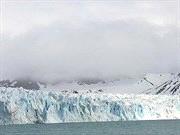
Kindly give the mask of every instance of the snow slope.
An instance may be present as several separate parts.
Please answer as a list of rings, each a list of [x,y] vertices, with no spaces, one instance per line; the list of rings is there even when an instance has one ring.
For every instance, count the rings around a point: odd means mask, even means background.
[[[51,83],[44,83],[36,81],[29,80],[25,80],[21,79],[12,81],[6,80],[0,81],[0,87],[4,87],[8,88],[9,87],[14,88],[18,88],[22,87],[22,88],[30,90],[51,91],[69,91],[73,90],[81,92],[86,92],[90,90],[93,91],[103,90],[103,92],[117,94],[117,93],[124,94],[138,94],[142,93],[147,94],[179,94],[180,90],[179,88],[180,84],[179,74],[172,74],[168,73],[164,74],[154,74],[150,73],[152,74],[148,74],[138,81],[137,80],[137,79],[128,78],[124,78],[113,80],[87,80],[89,79],[83,80],[69,82],[65,81],[60,81],[53,84]]]
[[[107,81],[101,80],[91,80],[85,79],[87,80],[71,81],[72,82],[64,81],[60,81],[53,84],[54,83],[51,83],[35,81],[28,79],[17,79],[12,81],[8,80],[6,80],[0,81],[0,87],[4,87],[9,88],[7,87],[15,88],[19,88],[21,87],[28,90],[32,90],[53,91],[62,91],[67,90],[86,91],[90,90],[92,91],[96,91],[100,89],[107,93],[134,93],[131,91],[123,91],[125,87],[127,87],[137,82],[137,80],[136,79],[122,78],[121,79],[111,80],[105,80]]]
[[[150,73],[152,74],[148,74],[138,81],[135,79],[124,78],[122,79],[110,81],[104,81],[104,83],[100,82],[95,84],[85,84],[79,85],[79,83],[75,81],[76,82],[67,83],[69,82],[62,82],[55,85],[47,85],[46,89],[42,87],[40,90],[47,91],[59,91],[68,90],[66,91],[72,90],[81,91],[85,91],[85,92],[89,90],[94,91],[101,89],[106,93],[110,93],[117,94],[117,93],[122,94],[141,94],[139,93],[148,94],[172,94],[172,95],[180,93],[180,75],[178,74],[164,73],[158,74],[154,74]]]
[[[150,84],[148,85],[152,85],[147,89],[142,92],[142,93],[151,94],[162,94],[160,95],[164,94],[171,95],[180,94],[180,74],[169,74],[161,75],[163,74],[158,74],[152,75],[151,73],[150,77],[148,76],[143,78],[142,81],[147,81],[145,82]]]
[[[124,91],[130,91],[134,94],[141,94],[139,93],[148,94],[163,94],[172,95],[179,94],[180,92],[180,78],[179,74],[172,74],[168,73],[160,74],[154,74],[150,73],[152,74],[148,74],[141,79],[136,83],[133,84],[128,87],[124,88]]]
[[[99,82],[95,84],[88,84],[78,85],[80,84],[76,81],[72,82],[61,82],[54,85],[50,84],[47,84],[45,89],[43,86],[41,87],[40,88],[41,91],[62,91],[66,90],[68,91],[75,90],[81,92],[86,92],[90,90],[93,91],[102,90],[106,93],[114,93],[112,94],[119,93],[124,94],[131,93],[132,95],[133,91],[132,90],[126,91],[124,88],[131,86],[131,85],[136,83],[138,81],[135,79],[127,79],[127,78],[125,79],[116,80],[101,82]]]
[[[167,95],[143,95],[145,94],[137,95],[130,95],[110,94],[106,94],[101,92],[97,93],[85,93],[55,92],[46,92],[38,91],[26,90],[22,88],[10,88],[0,87],[0,124],[9,124],[42,123],[51,123],[74,122],[107,121],[141,120],[164,119],[180,119],[180,95],[169,96]]]

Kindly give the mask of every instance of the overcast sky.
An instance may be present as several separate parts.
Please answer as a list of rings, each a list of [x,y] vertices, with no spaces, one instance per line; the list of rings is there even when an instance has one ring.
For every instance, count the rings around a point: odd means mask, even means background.
[[[73,2],[44,2],[26,2],[13,2],[9,2],[4,0],[1,4],[1,23],[1,79],[13,79],[23,77],[29,77],[35,79],[50,81],[63,80],[72,80],[82,78],[89,78],[108,79],[117,78],[121,76],[133,77],[137,78],[149,73],[176,72],[180,72],[180,59],[178,39],[178,1],[171,1],[141,2],[137,1],[127,2],[104,1],[88,2],[79,1]]]

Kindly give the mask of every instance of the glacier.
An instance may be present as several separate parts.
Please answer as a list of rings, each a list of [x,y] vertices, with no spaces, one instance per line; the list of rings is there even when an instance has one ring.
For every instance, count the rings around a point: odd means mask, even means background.
[[[83,93],[61,92],[57,92],[38,91],[28,90],[21,88],[10,88],[0,87],[0,125],[17,124],[24,124],[47,123],[53,123],[76,122],[86,122],[109,121],[116,121],[139,120],[145,120],[168,119],[180,119],[180,95],[151,95],[141,94],[137,95],[133,94],[121,94],[99,93]]]

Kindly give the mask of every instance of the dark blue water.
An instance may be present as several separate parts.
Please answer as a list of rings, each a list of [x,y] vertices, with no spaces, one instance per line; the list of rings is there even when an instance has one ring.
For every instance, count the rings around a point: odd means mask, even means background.
[[[157,120],[155,121],[127,121],[121,122],[123,121],[115,122],[97,122],[89,123],[91,122],[83,123],[73,123],[53,124],[45,124],[25,125],[12,125],[0,126],[0,134],[3,135],[180,135],[180,120]]]

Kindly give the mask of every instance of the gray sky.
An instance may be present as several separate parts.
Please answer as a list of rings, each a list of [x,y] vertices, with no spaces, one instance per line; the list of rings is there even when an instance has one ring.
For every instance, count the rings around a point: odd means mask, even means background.
[[[178,1],[173,1],[139,2],[135,1],[123,2],[108,1],[84,2],[80,1],[72,2],[42,2],[8,2],[3,0],[1,12],[2,16],[1,39],[1,79],[13,79],[21,77],[32,77],[30,78],[49,81],[62,80],[72,80],[80,78],[89,78],[110,79],[122,76],[135,77],[139,77],[147,73],[178,72],[178,67],[180,67],[179,61],[178,26]]]

